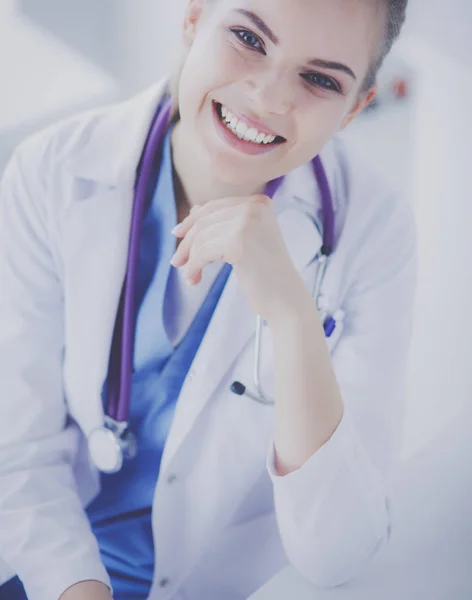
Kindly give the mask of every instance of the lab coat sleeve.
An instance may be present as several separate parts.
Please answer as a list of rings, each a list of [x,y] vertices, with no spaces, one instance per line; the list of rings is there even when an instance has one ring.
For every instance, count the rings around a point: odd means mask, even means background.
[[[50,229],[47,190],[49,185],[51,150],[43,137],[34,136],[18,149],[6,169],[0,187],[0,535],[0,556],[23,581],[29,600],[57,600],[67,588],[83,580],[98,580],[110,586],[108,575],[101,562],[98,546],[77,493],[73,469],[79,438],[77,429],[68,419],[62,384],[62,372],[64,327],[61,285],[49,244]]]
[[[358,574],[389,538],[391,518],[390,481],[398,454],[405,399],[405,383],[412,322],[416,275],[416,226],[411,208],[392,198],[368,225],[369,234],[352,253],[355,274],[342,306],[346,313],[343,332],[332,354],[332,362],[345,407],[341,421],[331,438],[298,470],[285,476],[279,476],[275,468],[273,444],[269,453],[267,467],[273,483],[277,520],[286,553],[291,564],[305,577],[320,588],[332,587],[345,583]]]

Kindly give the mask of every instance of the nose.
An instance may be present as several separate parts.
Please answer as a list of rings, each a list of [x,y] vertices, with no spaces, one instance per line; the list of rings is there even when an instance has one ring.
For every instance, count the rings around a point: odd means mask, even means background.
[[[260,113],[279,115],[287,114],[293,106],[293,94],[292,87],[282,74],[270,71],[261,73],[253,74],[247,79],[248,95],[252,101],[255,110]]]

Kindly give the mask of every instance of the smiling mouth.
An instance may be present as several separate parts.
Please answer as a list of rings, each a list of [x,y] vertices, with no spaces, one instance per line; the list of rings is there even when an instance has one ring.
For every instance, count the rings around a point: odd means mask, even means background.
[[[238,138],[249,143],[261,146],[272,146],[281,144],[288,141],[281,136],[276,136],[258,129],[247,123],[235,115],[225,106],[218,102],[214,101],[216,112],[222,124]]]

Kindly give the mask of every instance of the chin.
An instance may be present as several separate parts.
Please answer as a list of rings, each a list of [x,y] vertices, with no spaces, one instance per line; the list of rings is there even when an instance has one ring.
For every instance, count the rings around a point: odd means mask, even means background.
[[[209,172],[222,182],[231,185],[249,187],[258,187],[285,173],[283,163],[287,161],[277,160],[276,156],[250,156],[242,154],[231,149],[226,148],[209,136],[205,136],[200,145],[205,156],[205,171]]]
[[[265,179],[263,169],[251,163],[251,159],[247,157],[236,157],[232,154],[220,149],[209,149],[210,167],[212,171],[219,180],[228,184],[242,186],[249,186],[260,185]]]

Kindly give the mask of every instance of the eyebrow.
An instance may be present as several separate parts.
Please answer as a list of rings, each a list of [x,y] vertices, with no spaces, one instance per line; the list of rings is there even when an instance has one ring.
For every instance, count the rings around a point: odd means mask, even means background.
[[[355,80],[357,80],[355,73],[346,65],[337,62],[320,59],[313,59],[309,61],[308,60],[308,64],[319,67],[324,68],[341,71],[349,75]]]
[[[278,45],[281,41],[279,39],[265,22],[256,14],[254,12],[243,9],[235,9],[236,12],[248,18],[261,32],[267,36],[274,45]],[[320,59],[313,59],[308,61],[308,64],[318,67],[341,71],[347,74],[355,80],[357,80],[355,73],[346,65],[342,63]]]
[[[279,39],[272,31],[266,23],[256,14],[250,11],[243,9],[237,9],[234,11],[245,16],[269,38],[274,45],[279,45]]]

